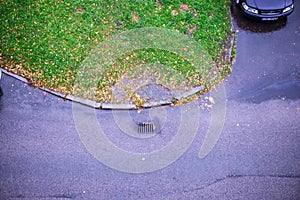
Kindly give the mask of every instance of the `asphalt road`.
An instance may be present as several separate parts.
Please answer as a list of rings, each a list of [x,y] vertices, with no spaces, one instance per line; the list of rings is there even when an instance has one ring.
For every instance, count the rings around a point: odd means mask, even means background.
[[[124,134],[123,124],[117,123],[116,114],[111,111],[84,108],[82,122],[74,120],[74,108],[72,103],[30,87],[4,74],[2,84],[4,95],[0,102],[0,199],[300,199],[300,90],[300,6],[297,0],[295,12],[286,20],[268,24],[248,21],[236,11],[233,12],[237,34],[237,55],[232,74],[224,82],[227,98],[225,122],[219,140],[210,153],[201,160],[198,155],[208,130],[213,113],[211,109],[201,109],[204,97],[191,107],[199,114],[188,113],[188,117],[183,117],[187,107],[167,107],[154,110],[165,117],[159,120],[162,124],[161,132],[145,140]],[[130,152],[145,152],[141,160],[154,168],[174,154],[160,157],[159,161],[151,162],[151,156],[147,157],[147,153],[158,151],[172,142],[182,124],[189,131],[196,125],[197,131],[195,137],[186,152],[174,162],[161,169],[145,173],[128,173],[111,168],[99,161],[102,155],[111,155],[107,162],[122,159],[110,149],[104,149],[104,153],[94,154],[98,149],[87,150],[80,129],[80,124],[89,126],[91,121],[85,121],[90,113],[95,114],[101,129],[115,146]],[[133,111],[129,113],[134,121],[147,120],[150,110]],[[132,163],[123,158],[123,167],[134,168]],[[105,141],[96,141],[100,150]],[[92,137],[88,141],[94,142]]]

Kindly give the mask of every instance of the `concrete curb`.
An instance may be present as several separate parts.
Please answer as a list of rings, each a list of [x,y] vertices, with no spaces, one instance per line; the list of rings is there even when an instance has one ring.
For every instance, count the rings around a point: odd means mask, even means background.
[[[68,95],[64,98],[66,99],[73,102],[79,103],[83,105],[90,106],[88,107],[96,108],[100,109],[102,107],[102,103],[100,102],[93,101],[91,100],[78,97],[70,95]]]
[[[34,85],[32,86],[34,86],[41,90],[53,95],[64,99],[67,100],[78,103],[97,109],[118,110],[127,110],[138,109],[137,105],[131,104],[113,104],[101,102],[98,102],[70,95],[66,95],[58,92],[53,91],[49,89]],[[229,10],[231,22],[231,31],[232,33],[230,37],[230,46],[228,52],[229,53],[225,56],[226,62],[231,63],[232,49],[234,45],[235,37],[233,21],[232,14],[229,6]],[[174,99],[178,100],[182,100],[188,97],[200,92],[204,90],[204,86],[198,86],[179,96],[174,97]],[[149,108],[163,106],[170,105],[173,103],[169,101],[159,100],[161,101],[151,102],[147,102],[142,105],[141,108]],[[22,82],[27,84],[32,85],[27,79],[20,76],[7,71],[7,70],[1,68],[2,72],[7,75],[12,77]]]
[[[231,28],[230,44],[229,48],[228,53],[225,57],[228,63],[231,63],[232,59],[232,51],[235,43],[235,39],[236,37],[234,24],[233,20],[234,21],[230,7],[229,8],[230,19],[231,26],[230,30]]]
[[[137,109],[136,105],[134,104],[114,104],[106,103],[102,103],[102,107],[101,107],[102,109],[115,110],[128,110]]]
[[[41,90],[56,96],[64,99],[68,99],[66,98],[67,96],[66,95],[58,92],[53,91],[49,89],[41,87],[38,88],[41,89]]]
[[[204,90],[206,88],[203,86],[198,86],[196,87],[195,87],[189,91],[184,93],[185,94],[180,95],[175,97],[176,100],[180,100],[179,101],[184,99],[195,94]]]
[[[173,102],[169,101],[159,100],[161,101],[151,102],[147,102],[141,105],[143,106],[140,107],[145,108],[151,108],[155,107],[164,106],[171,105],[172,103]]]
[[[43,87],[33,85],[37,88],[42,91],[44,91],[48,93],[63,99],[66,100],[82,104],[83,105],[97,109],[114,110],[134,110],[139,108],[134,104],[115,104],[100,102],[93,101],[91,100],[78,97],[71,95],[67,95],[57,92],[51,90]],[[163,106],[170,105],[174,102],[161,100],[159,101],[151,102],[147,102],[143,104],[142,104],[140,108],[149,108]],[[181,100],[197,93],[203,90],[205,86],[198,86],[200,87],[196,87],[180,96],[176,97],[173,97],[177,100]],[[7,75],[12,77],[26,84],[31,85],[32,85],[27,79],[20,76],[7,71],[7,70],[1,68],[2,72]]]
[[[20,76],[12,73],[2,68],[1,69],[3,73],[12,77],[24,83],[29,84],[28,80],[27,79]]]

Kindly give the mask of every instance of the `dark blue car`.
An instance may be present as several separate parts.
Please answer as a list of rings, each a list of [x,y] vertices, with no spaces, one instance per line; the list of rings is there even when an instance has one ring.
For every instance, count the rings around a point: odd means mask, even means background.
[[[268,20],[277,20],[277,19],[286,17],[292,13],[294,9],[294,0],[234,0],[236,4],[240,7],[246,16],[259,20],[267,21]]]

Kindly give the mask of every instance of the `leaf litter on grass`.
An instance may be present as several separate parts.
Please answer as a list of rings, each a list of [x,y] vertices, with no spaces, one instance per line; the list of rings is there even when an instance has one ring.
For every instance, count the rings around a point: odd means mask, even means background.
[[[86,98],[104,101],[109,101],[113,95],[111,89],[126,72],[141,64],[150,63],[160,63],[172,72],[176,72],[183,76],[193,86],[201,84],[206,85],[207,89],[214,85],[217,79],[209,78],[205,74],[220,70],[225,77],[229,70],[224,70],[219,61],[222,43],[227,40],[227,36],[230,31],[229,27],[228,0],[223,3],[215,1],[189,1],[188,3],[179,1],[114,1],[108,0],[103,3],[96,1],[85,2],[80,0],[72,1],[68,0],[62,1],[53,0],[45,1],[0,1],[0,24],[2,28],[0,35],[1,39],[0,48],[3,61],[1,66],[28,79],[34,84],[67,94],[73,93]],[[144,49],[137,52],[126,52],[124,57],[120,56],[119,60],[111,63],[105,67],[104,73],[97,75],[97,70],[90,73],[96,77],[84,83],[89,88],[85,91],[78,92],[78,86],[76,86],[76,78],[81,76],[82,71],[80,67],[89,53],[98,43],[106,40],[110,37],[125,31],[144,27],[160,27],[172,30],[184,34],[189,34],[190,38],[198,42],[219,66],[218,70],[205,67],[199,71],[195,70],[189,59],[179,56],[174,56],[177,52],[148,49]],[[141,57],[138,61],[133,56]],[[180,84],[178,80],[173,84]]]

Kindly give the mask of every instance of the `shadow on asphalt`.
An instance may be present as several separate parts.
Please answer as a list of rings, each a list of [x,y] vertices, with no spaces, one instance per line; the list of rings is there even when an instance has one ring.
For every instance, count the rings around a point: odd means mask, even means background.
[[[253,20],[246,17],[237,6],[233,5],[231,5],[230,8],[234,20],[238,27],[244,30],[249,31],[256,33],[266,33],[276,31],[281,29],[285,27],[287,22],[287,18],[283,18],[275,21],[265,21],[267,22],[261,21]]]

